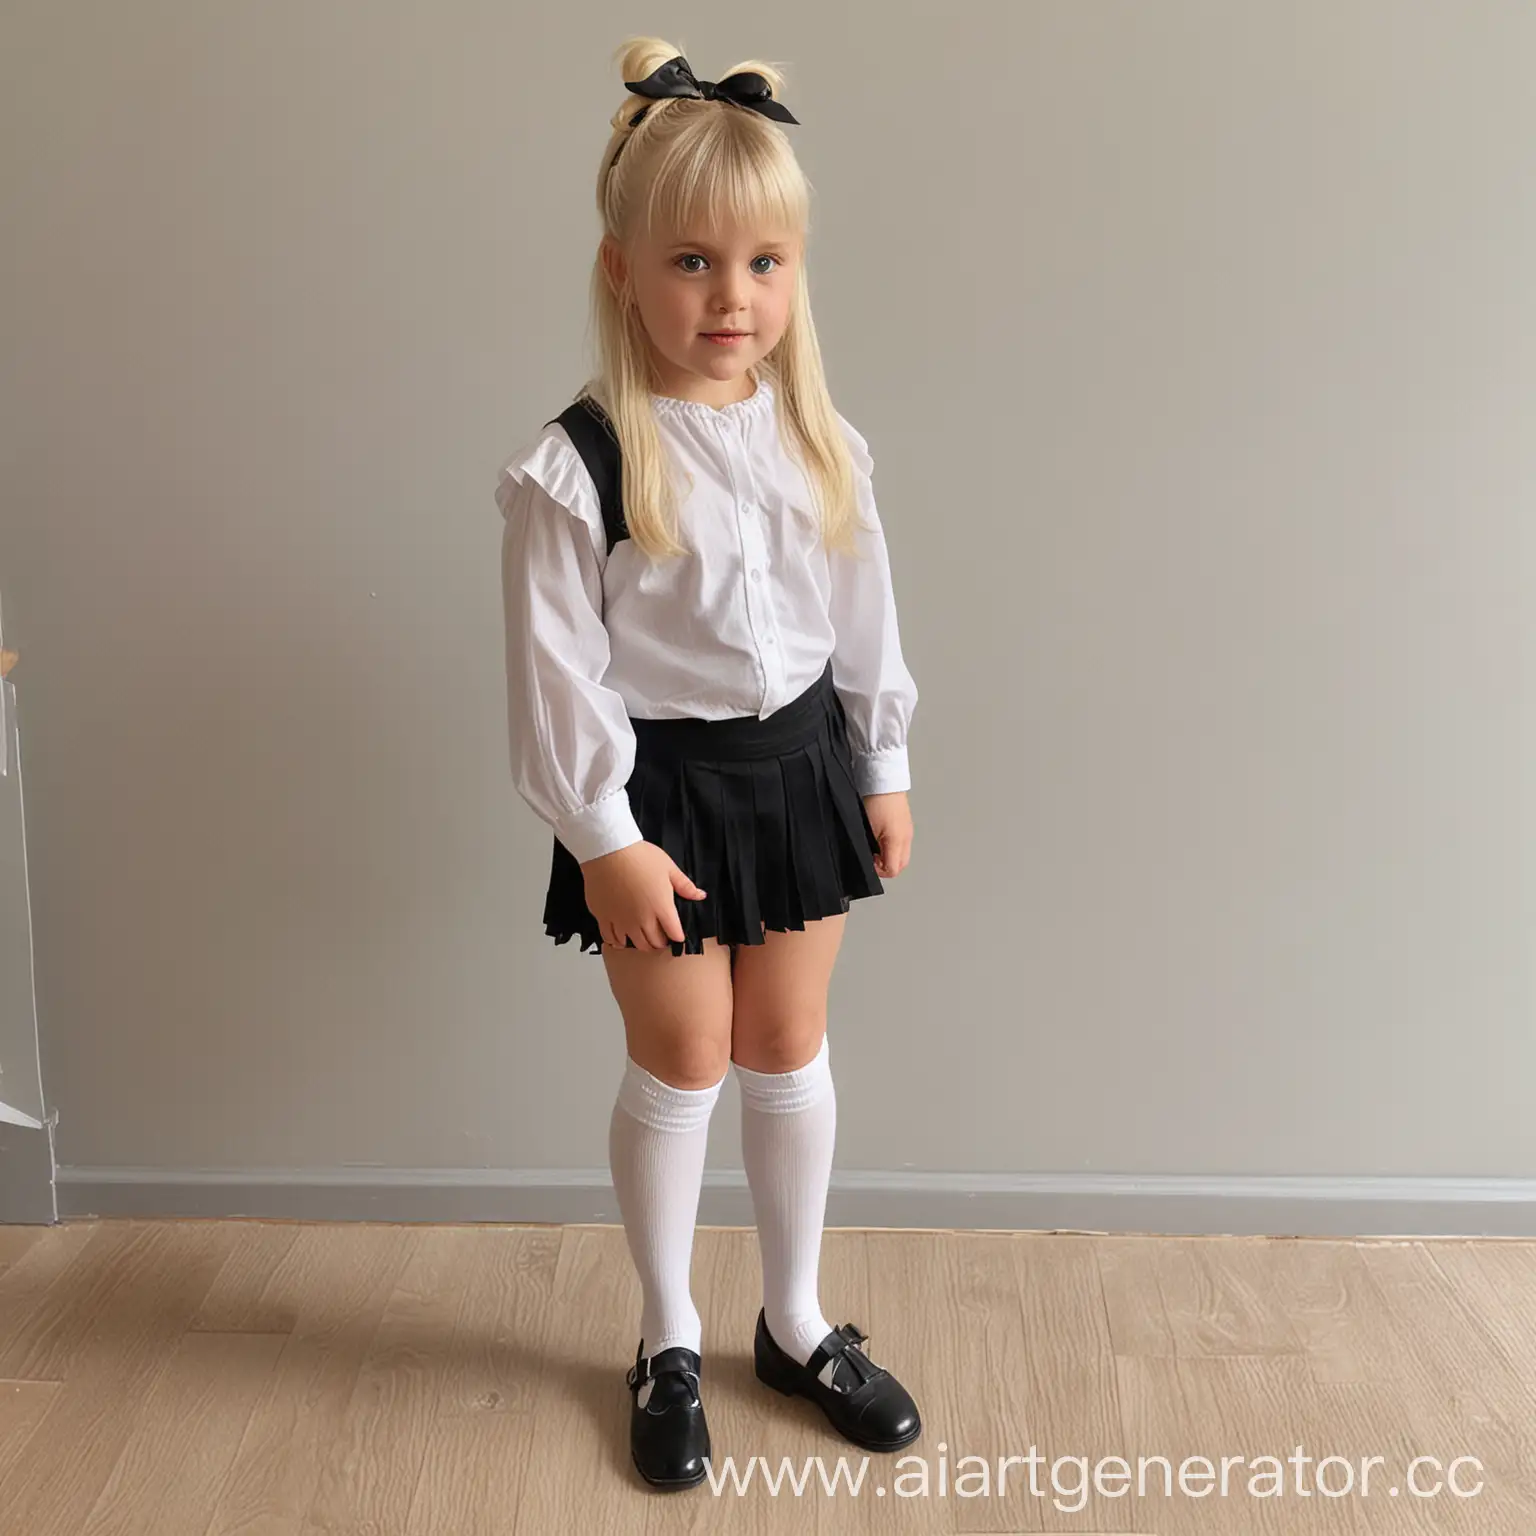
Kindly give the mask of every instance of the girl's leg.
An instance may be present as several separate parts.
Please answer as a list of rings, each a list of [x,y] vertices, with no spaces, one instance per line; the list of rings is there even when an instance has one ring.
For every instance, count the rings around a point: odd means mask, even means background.
[[[733,971],[732,1055],[742,1096],[742,1154],[754,1207],[762,1264],[765,1322],[775,1343],[803,1365],[831,1329],[818,1300],[819,1257],[835,1140],[836,1108],[826,1037],[828,989],[847,919],[839,915],[809,922],[803,931],[765,932],[763,946],[736,946]]]
[[[673,956],[669,950],[603,949],[609,983],[624,1019],[628,1054],[610,1124],[610,1165],[629,1247],[642,1288],[641,1349],[648,1356],[677,1345],[701,1352],[701,1320],[691,1297],[690,1268],[709,1122],[729,1061],[732,995],[730,949],[709,938],[702,955]]]

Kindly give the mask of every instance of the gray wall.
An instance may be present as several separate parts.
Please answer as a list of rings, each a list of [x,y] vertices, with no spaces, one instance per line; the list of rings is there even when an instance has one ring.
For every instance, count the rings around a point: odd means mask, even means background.
[[[468,1210],[527,1213],[515,1187],[599,1184],[623,1038],[600,962],[541,935],[550,834],[512,794],[506,758],[495,472],[582,378],[592,179],[618,93],[609,51],[635,26],[672,34],[706,75],[753,54],[787,62],[797,144],[818,191],[812,288],[837,403],[872,441],[909,661],[923,693],[913,736],[915,859],[881,899],[856,907],[830,997],[842,1188],[1091,1188],[1093,1176],[1167,1175],[1199,1190],[1270,1177],[1528,1180],[1536,1175],[1532,624],[1536,353],[1536,8],[1516,0],[838,5],[240,4],[10,5],[0,57],[6,343],[0,354],[0,562],[10,641],[22,651],[39,1016],[65,1204],[141,1209],[200,1179],[205,1209],[243,1209],[229,1182],[512,1187]],[[712,1127],[712,1170],[739,1164],[734,1088]]]

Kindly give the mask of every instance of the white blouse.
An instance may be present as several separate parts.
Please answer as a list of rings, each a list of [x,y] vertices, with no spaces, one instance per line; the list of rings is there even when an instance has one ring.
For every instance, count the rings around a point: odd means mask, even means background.
[[[504,518],[503,571],[511,760],[516,790],[580,863],[642,840],[625,788],[635,765],[635,736],[629,718],[770,716],[816,681],[831,659],[834,685],[844,707],[860,796],[911,788],[906,741],[919,692],[903,660],[886,543],[871,489],[872,462],[864,439],[839,416],[854,463],[861,528],[854,531],[861,559],[824,549],[806,478],[781,441],[771,383],[763,377],[751,398],[721,408],[653,395],[661,439],[679,467],[679,537],[691,553],[652,564],[631,538],[621,539],[610,554],[597,492],[581,458],[557,423],[502,468],[495,495]]]

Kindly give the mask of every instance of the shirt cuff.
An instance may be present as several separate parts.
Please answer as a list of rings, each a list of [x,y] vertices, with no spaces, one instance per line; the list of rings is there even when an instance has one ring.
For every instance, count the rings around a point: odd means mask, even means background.
[[[554,828],[557,837],[579,863],[584,863],[643,840],[625,788],[605,796],[592,805],[559,819]]]
[[[884,793],[909,791],[911,786],[907,746],[901,745],[874,752],[853,754],[854,778],[860,796]]]

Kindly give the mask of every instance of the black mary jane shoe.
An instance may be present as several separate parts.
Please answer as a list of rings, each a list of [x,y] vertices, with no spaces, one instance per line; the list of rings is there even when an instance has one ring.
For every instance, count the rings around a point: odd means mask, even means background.
[[[760,1310],[754,1342],[754,1365],[757,1378],[784,1395],[802,1395],[820,1407],[836,1431],[855,1444],[870,1451],[895,1451],[913,1442],[921,1432],[921,1417],[913,1398],[889,1371],[874,1363],[861,1347],[869,1337],[850,1322],[830,1331],[803,1366],[781,1348],[769,1333],[764,1312]]]
[[[705,1462],[711,1451],[708,1427],[700,1395],[700,1354],[681,1346],[669,1347],[650,1357],[642,1356],[643,1339],[625,1380],[632,1393],[630,1440],[632,1460],[646,1482],[659,1489],[682,1489],[695,1486],[707,1476]]]

